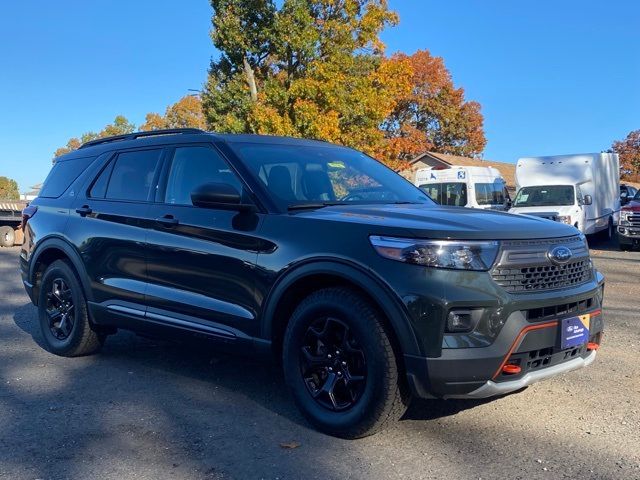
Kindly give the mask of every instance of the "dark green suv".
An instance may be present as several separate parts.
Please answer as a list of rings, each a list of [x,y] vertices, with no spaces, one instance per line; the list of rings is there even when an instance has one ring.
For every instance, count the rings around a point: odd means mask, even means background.
[[[301,411],[318,429],[347,439],[371,434],[402,415],[410,398],[482,398],[518,390],[533,382],[592,363],[603,331],[602,313],[603,277],[593,268],[585,238],[573,227],[537,218],[483,210],[438,206],[422,191],[375,160],[359,152],[317,141],[249,135],[221,135],[186,129],[132,134],[89,142],[76,151],[58,158],[40,193],[24,213],[25,242],[21,254],[22,278],[32,300],[37,306],[47,347],[57,355],[74,356],[96,352],[109,334],[126,329],[167,338],[194,337],[216,341],[214,347],[258,354],[273,353],[282,362],[286,380]]]

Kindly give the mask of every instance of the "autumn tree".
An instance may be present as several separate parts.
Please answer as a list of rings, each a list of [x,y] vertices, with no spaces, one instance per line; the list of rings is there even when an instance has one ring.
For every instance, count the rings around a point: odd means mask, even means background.
[[[427,50],[421,50],[410,56],[399,54],[393,56],[394,61],[409,62],[412,68],[411,88],[408,94],[399,99],[392,113],[384,122],[383,129],[388,140],[387,149],[387,156],[401,160],[408,160],[420,153],[427,151],[467,156],[477,155],[483,151],[486,141],[483,130],[483,119],[478,102],[465,100],[464,90],[454,86],[450,73],[445,66],[442,58],[432,56]]]
[[[145,131],[169,128],[195,128],[206,129],[206,124],[202,107],[202,102],[199,96],[191,95],[187,95],[168,107],[163,115],[156,113],[150,113],[146,115],[146,119],[144,124],[140,126],[140,130]]]
[[[17,183],[15,180],[8,178],[4,176],[0,176],[0,199],[7,200],[19,200],[20,196]]]
[[[384,132],[379,127],[394,109],[397,98],[406,96],[409,92],[411,69],[408,61],[384,58],[384,46],[379,38],[382,29],[399,21],[396,14],[388,9],[386,0],[284,0],[279,9],[271,0],[212,0],[213,16],[212,41],[221,54],[211,65],[203,101],[208,126],[215,131],[272,134],[322,139],[354,147],[379,157],[385,150]]]
[[[134,124],[130,122],[122,115],[115,116],[115,118],[113,123],[106,125],[99,133],[91,132],[87,132],[81,135],[80,138],[74,137],[69,140],[65,146],[57,149],[54,153],[54,159],[65,154],[77,149],[84,143],[98,138],[102,138],[110,136],[121,135],[134,132],[136,128]]]
[[[631,132],[630,132],[624,140],[615,141],[612,146],[613,151],[619,154],[621,165],[623,172],[632,172],[628,174],[623,173],[623,177],[633,178],[637,182],[640,177],[640,130],[636,130]]]

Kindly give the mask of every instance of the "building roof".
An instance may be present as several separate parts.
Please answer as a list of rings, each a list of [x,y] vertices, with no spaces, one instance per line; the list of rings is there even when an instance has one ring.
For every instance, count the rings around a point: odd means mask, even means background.
[[[492,167],[496,168],[500,171],[506,182],[508,187],[515,189],[515,164],[483,159],[466,157],[432,152],[426,152],[417,156],[409,162],[413,174],[420,167],[420,161],[424,162],[426,156],[431,158],[429,159],[435,160],[443,164],[443,166],[469,166]]]

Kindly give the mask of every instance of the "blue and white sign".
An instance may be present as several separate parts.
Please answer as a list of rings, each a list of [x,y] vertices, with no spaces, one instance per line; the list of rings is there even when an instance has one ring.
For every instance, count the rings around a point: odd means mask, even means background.
[[[561,323],[561,348],[564,349],[575,347],[586,343],[589,338],[590,316],[589,314],[580,316],[563,319]]]
[[[462,170],[461,170],[457,172],[457,178],[463,180],[466,178],[466,172]]]

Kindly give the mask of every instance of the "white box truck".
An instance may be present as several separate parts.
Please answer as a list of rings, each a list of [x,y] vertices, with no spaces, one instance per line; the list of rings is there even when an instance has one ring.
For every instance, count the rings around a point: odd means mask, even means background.
[[[499,170],[493,167],[475,167],[454,166],[446,169],[439,169],[425,168],[417,170],[415,184],[424,191],[435,201],[443,205],[485,209],[506,210],[510,200],[506,187],[506,183]]]
[[[600,232],[607,238],[612,237],[620,210],[619,187],[619,160],[617,154],[606,153],[520,158],[516,165],[516,175],[517,193],[509,213],[533,215],[575,226],[581,232],[588,235]]]

